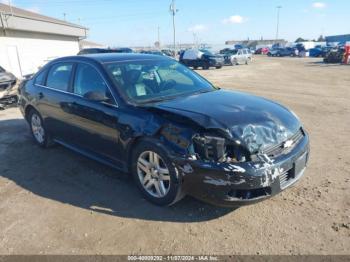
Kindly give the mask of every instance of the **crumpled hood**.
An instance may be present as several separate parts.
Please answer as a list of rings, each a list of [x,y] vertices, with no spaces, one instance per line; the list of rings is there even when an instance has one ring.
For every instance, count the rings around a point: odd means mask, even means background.
[[[301,125],[296,116],[283,106],[269,100],[248,94],[237,92],[219,90],[213,92],[203,93],[160,103],[155,104],[154,107],[163,110],[188,118],[195,122],[202,127],[206,129],[219,129],[227,134],[231,138],[239,142],[246,147],[249,152],[256,153],[270,146],[278,144],[286,140],[298,131]]]

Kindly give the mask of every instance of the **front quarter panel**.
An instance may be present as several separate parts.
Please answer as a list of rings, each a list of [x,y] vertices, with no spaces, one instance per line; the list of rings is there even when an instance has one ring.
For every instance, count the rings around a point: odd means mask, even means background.
[[[120,138],[121,142],[124,146],[125,151],[128,152],[128,158],[123,159],[129,162],[130,153],[139,139],[154,139],[163,145],[170,156],[184,156],[188,154],[188,149],[191,144],[194,132],[192,128],[163,117],[154,112],[151,112],[146,109],[134,107],[135,108],[129,108],[120,112],[119,124],[122,131],[120,134]]]

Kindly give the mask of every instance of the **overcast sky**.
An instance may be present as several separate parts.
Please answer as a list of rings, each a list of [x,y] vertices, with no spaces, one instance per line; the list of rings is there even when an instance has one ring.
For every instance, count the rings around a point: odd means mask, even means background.
[[[176,0],[176,5],[179,10],[176,16],[177,34],[178,43],[192,43],[194,32],[201,42],[212,44],[223,44],[226,40],[261,39],[274,39],[276,35],[277,11],[276,6],[282,6],[280,21],[280,37],[292,41],[300,36],[309,39],[318,38],[319,35],[350,34],[349,14],[350,10],[350,0],[333,0],[323,1],[301,0],[216,0]],[[172,43],[172,22],[169,10],[170,0],[12,0],[12,5],[57,18],[63,19],[65,12],[67,21],[81,24],[90,28],[89,39],[101,43],[113,46],[128,46],[151,45],[157,40],[157,28],[160,27],[160,38],[162,43]],[[9,0],[0,0],[5,3]]]

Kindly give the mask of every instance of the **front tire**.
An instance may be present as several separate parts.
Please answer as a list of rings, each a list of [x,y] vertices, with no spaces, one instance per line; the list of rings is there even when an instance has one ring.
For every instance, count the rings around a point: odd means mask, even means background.
[[[181,188],[181,177],[177,170],[167,155],[164,149],[152,142],[144,141],[138,144],[133,153],[131,170],[134,180],[144,197],[149,201],[160,206],[168,206],[174,204],[181,199],[184,195]]]
[[[32,135],[36,144],[44,148],[46,148],[52,145],[53,145],[53,141],[52,141],[50,136],[45,127],[44,122],[41,116],[36,110],[32,109],[29,113],[28,115],[28,119]]]

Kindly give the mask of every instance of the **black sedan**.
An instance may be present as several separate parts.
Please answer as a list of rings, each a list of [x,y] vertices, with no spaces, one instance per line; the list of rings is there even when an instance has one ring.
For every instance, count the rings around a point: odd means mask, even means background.
[[[293,48],[286,47],[288,48],[279,48],[270,50],[267,54],[269,56],[284,57],[289,56],[294,57],[298,55],[298,53],[297,49]]]
[[[34,139],[39,146],[46,147],[58,143],[86,156],[123,171],[131,173],[137,185],[145,198],[158,205],[170,205],[181,199],[184,195],[188,194],[211,203],[223,206],[234,206],[252,203],[271,197],[295,183],[303,175],[309,155],[309,138],[297,117],[290,111],[277,103],[258,97],[243,93],[220,90],[196,73],[172,59],[163,56],[136,54],[99,54],[61,58],[50,62],[33,77],[20,87],[20,108],[30,127]]]
[[[207,70],[211,67],[215,67],[217,69],[221,69],[224,64],[224,60],[223,56],[214,54],[208,50],[204,49],[189,49],[180,53],[179,62],[189,67],[193,67],[195,69],[201,67],[206,70]]]

